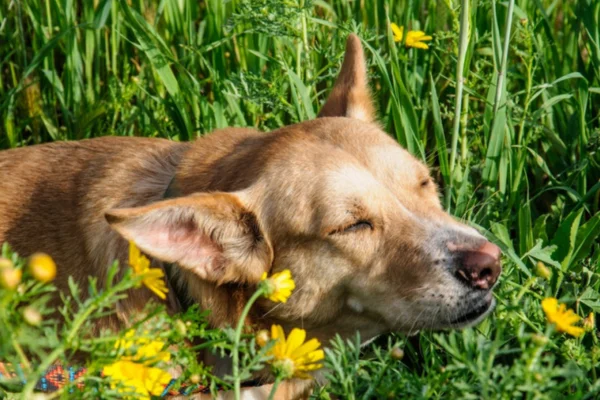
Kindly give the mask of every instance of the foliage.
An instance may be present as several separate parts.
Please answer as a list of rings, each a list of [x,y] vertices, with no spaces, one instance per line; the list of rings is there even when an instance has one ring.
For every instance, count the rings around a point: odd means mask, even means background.
[[[0,149],[58,140],[81,139],[105,134],[162,137],[185,141],[225,126],[253,126],[266,130],[315,117],[330,88],[341,62],[346,34],[352,31],[361,35],[369,62],[371,84],[383,127],[411,152],[431,166],[443,192],[443,204],[452,213],[479,228],[504,250],[504,272],[496,292],[497,312],[477,327],[458,332],[422,333],[413,339],[393,334],[361,350],[357,343],[336,341],[326,355],[331,379],[314,394],[324,398],[331,394],[364,398],[403,395],[428,398],[595,398],[600,388],[596,372],[600,351],[596,329],[575,340],[549,330],[540,305],[542,298],[556,297],[583,317],[600,310],[600,150],[600,1],[510,0],[506,2],[467,0],[408,1],[272,0],[208,0],[195,2],[134,0],[75,2],[29,0],[0,3]],[[427,50],[408,48],[395,42],[390,23],[434,36]],[[40,347],[73,346],[44,328]],[[404,347],[405,357],[401,362],[388,355],[394,346]],[[110,303],[98,299],[98,311]],[[75,297],[69,308],[83,302]],[[115,282],[115,295],[123,293]]]

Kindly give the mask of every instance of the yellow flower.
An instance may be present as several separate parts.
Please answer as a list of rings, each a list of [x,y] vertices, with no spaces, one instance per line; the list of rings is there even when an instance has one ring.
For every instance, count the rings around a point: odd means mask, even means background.
[[[406,46],[409,47],[424,49],[428,49],[430,47],[423,41],[431,41],[432,37],[427,35],[422,31],[409,31],[406,36]]]
[[[52,281],[56,276],[56,265],[52,258],[48,255],[44,253],[35,253],[30,257],[28,265],[29,270],[35,279],[41,282],[46,283]]]
[[[275,343],[268,354],[273,356],[271,362],[275,370],[282,375],[284,379],[295,377],[306,379],[312,378],[308,372],[322,368],[322,364],[316,363],[324,359],[324,351],[319,349],[320,343],[315,337],[305,343],[306,335],[306,330],[295,328],[290,332],[287,341],[282,327],[274,324],[271,328],[271,336]]]
[[[542,302],[542,307],[546,315],[547,319],[550,323],[555,324],[557,330],[568,334],[577,337],[581,336],[584,332],[584,328],[573,326],[576,323],[581,320],[581,317],[574,313],[573,310],[567,310],[565,304],[558,304],[558,300],[555,298],[545,298]]]
[[[417,31],[409,30],[406,35],[405,47],[410,47],[423,49],[427,49],[430,47],[424,41],[432,41],[432,36],[427,35],[422,31]],[[395,42],[401,42],[404,37],[404,27],[402,26],[399,27],[397,24],[391,22],[390,27],[391,27]]]
[[[141,360],[147,363],[155,363],[159,361],[170,361],[170,353],[163,351],[165,344],[163,341],[150,339],[145,337],[134,338],[135,332],[134,330],[130,330],[125,333],[125,338],[117,341],[115,345],[116,349],[123,349],[130,353],[132,350],[136,353],[128,357],[136,362]]]
[[[267,287],[267,291],[264,296],[274,302],[281,302],[286,303],[292,292],[295,288],[295,283],[291,276],[291,270],[287,269],[273,275],[269,278],[267,278],[267,272],[263,273],[261,279]]]
[[[122,393],[135,393],[135,398],[150,399],[151,395],[156,396],[160,395],[172,378],[170,374],[158,368],[147,365],[152,364],[162,361],[170,361],[170,353],[163,351],[165,343],[159,340],[155,340],[147,338],[134,338],[135,330],[131,330],[126,333],[125,338],[117,341],[115,345],[116,349],[123,349],[128,353],[135,353],[133,354],[124,356],[119,360],[103,368],[102,374],[111,378],[111,388],[116,388],[120,383],[122,387],[118,391]]]
[[[158,268],[150,268],[150,260],[144,256],[133,242],[129,242],[129,263],[134,272],[135,275],[142,277],[142,283],[159,297],[164,300],[168,291],[164,279],[164,272]]]
[[[103,368],[103,375],[111,378],[111,388],[115,389],[120,383],[122,387],[117,390],[121,393],[131,393],[130,398],[141,399],[150,399],[150,396],[160,396],[164,390],[165,386],[171,381],[171,374],[154,367],[149,367],[143,364],[127,360],[119,360]]]

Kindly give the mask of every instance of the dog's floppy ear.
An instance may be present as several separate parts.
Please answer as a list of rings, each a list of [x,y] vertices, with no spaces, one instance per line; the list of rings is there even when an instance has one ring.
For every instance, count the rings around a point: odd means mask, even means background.
[[[106,213],[106,219],[111,226],[126,239],[132,241],[144,252],[160,260],[177,264],[182,268],[192,271],[202,279],[219,283],[230,282],[258,282],[263,272],[268,270],[272,261],[272,250],[261,231],[255,215],[244,207],[239,197],[234,194],[224,193],[204,193],[162,201],[149,205],[135,208],[113,209]]]
[[[366,64],[362,47],[360,40],[355,34],[350,34],[347,39],[345,55],[342,67],[333,89],[328,99],[318,115],[320,117],[325,117],[344,116],[370,122],[375,119],[375,112],[367,81],[367,75]]]

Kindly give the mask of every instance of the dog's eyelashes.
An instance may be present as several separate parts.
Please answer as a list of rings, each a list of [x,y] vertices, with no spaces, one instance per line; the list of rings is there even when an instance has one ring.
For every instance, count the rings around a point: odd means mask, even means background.
[[[364,220],[360,220],[350,225],[340,228],[334,231],[330,232],[330,235],[337,234],[342,234],[356,232],[366,230],[366,229],[373,230],[373,225],[370,221]]]
[[[373,226],[371,222],[365,220],[361,220],[344,229],[344,232],[351,232],[366,229],[373,229]]]

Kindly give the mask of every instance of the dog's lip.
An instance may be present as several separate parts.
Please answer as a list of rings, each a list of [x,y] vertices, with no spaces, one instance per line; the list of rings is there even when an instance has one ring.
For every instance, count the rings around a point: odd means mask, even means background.
[[[451,325],[465,325],[475,321],[484,315],[495,306],[495,301],[490,291],[484,297],[482,302],[475,307],[450,322]]]

